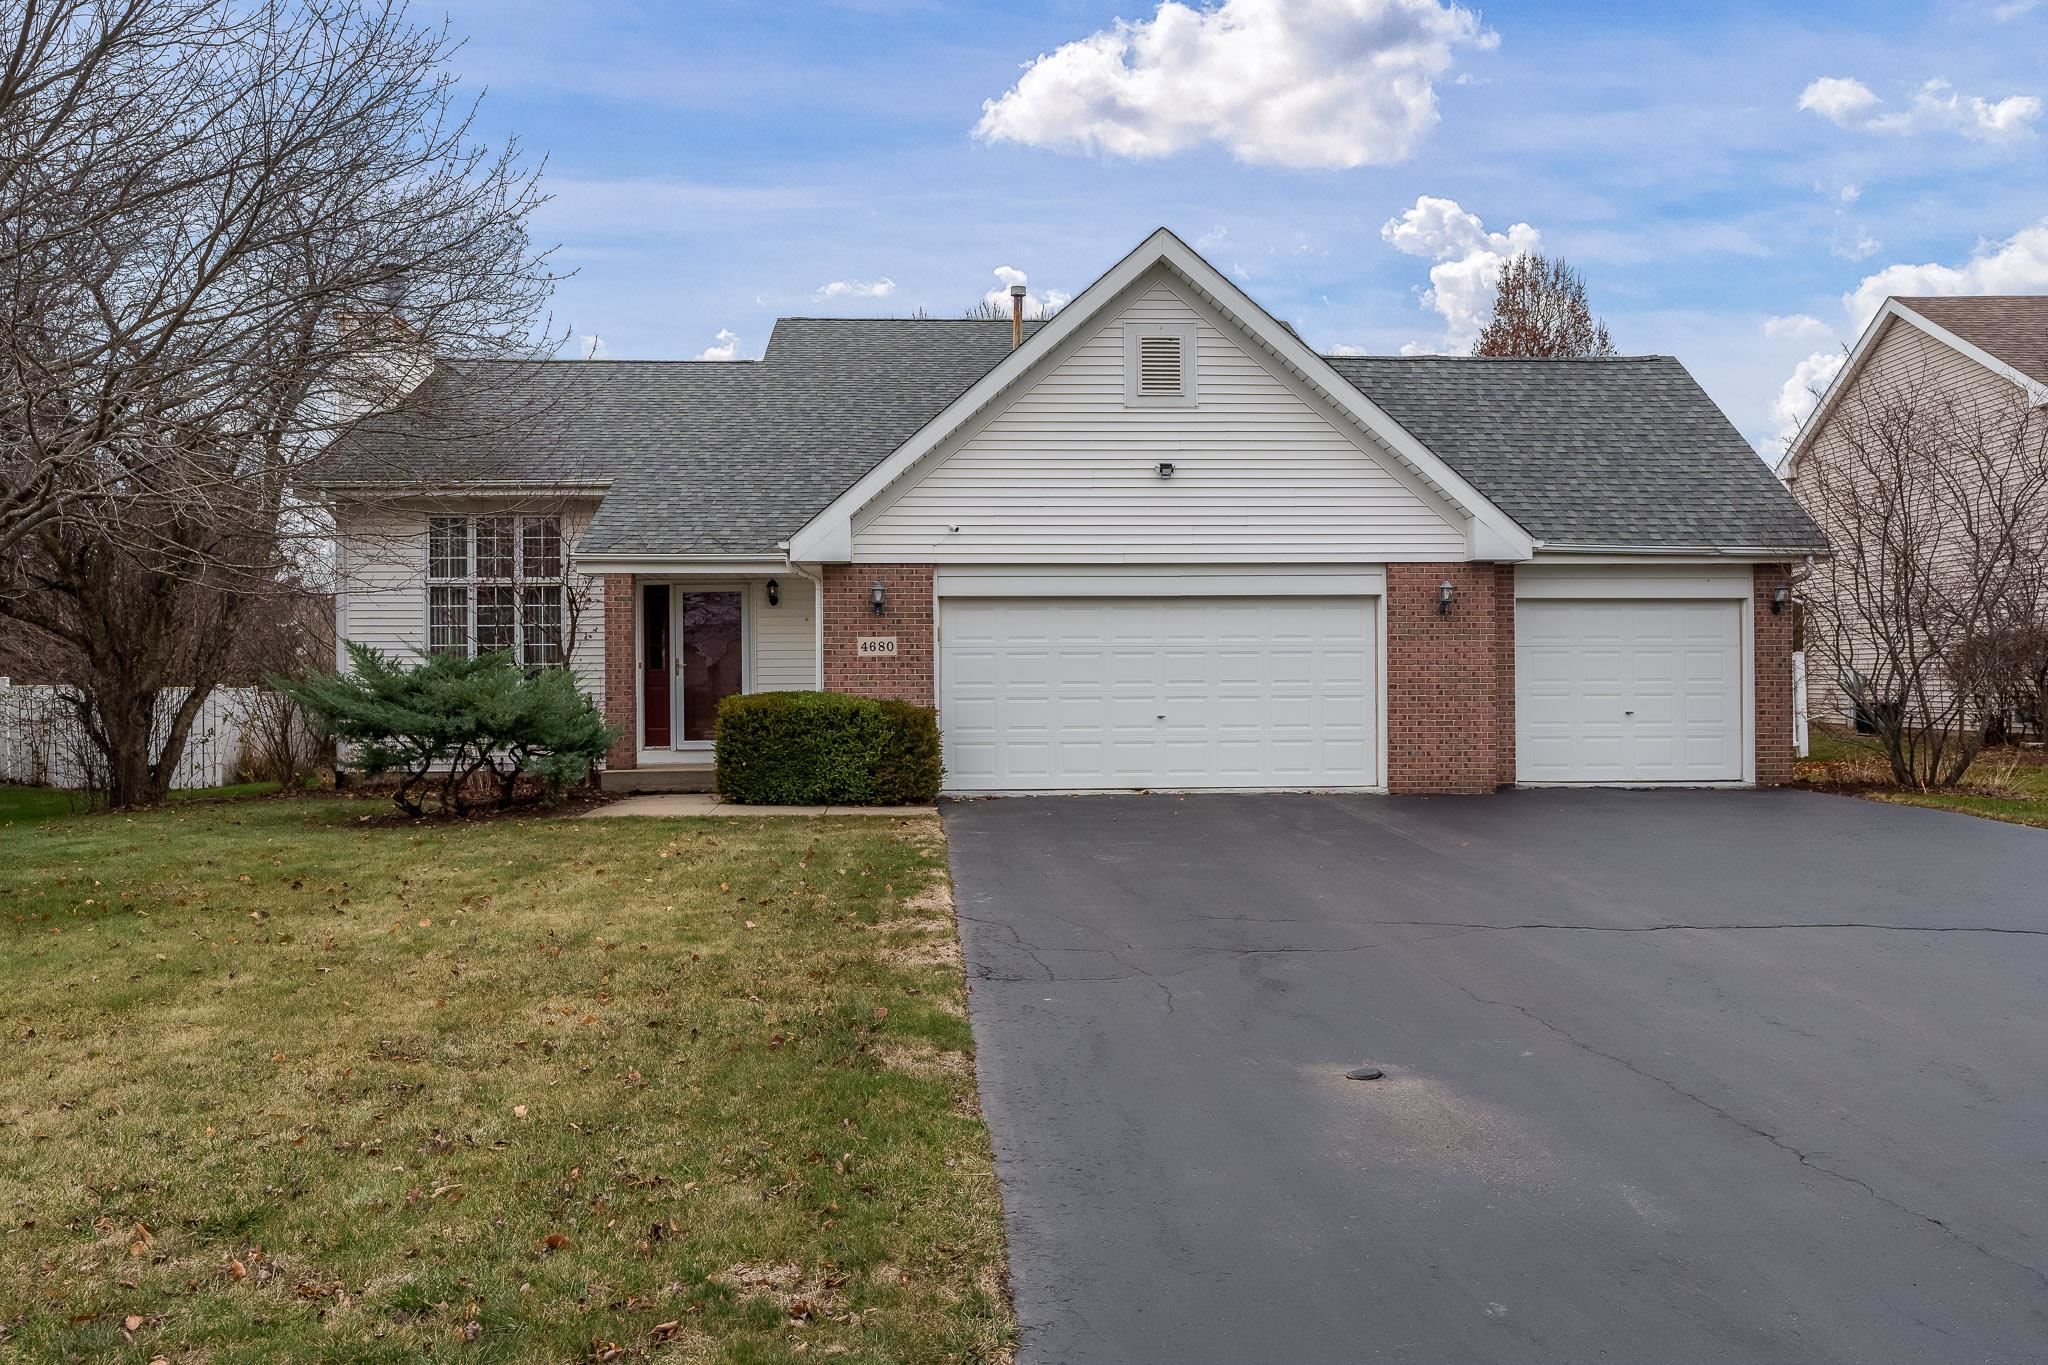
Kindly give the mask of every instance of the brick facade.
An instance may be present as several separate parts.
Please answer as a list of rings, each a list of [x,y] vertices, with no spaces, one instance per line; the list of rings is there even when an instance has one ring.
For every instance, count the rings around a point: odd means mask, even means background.
[[[822,592],[824,669],[824,686],[828,690],[935,706],[934,565],[927,564],[825,566]],[[891,635],[897,639],[898,653],[892,657],[860,657],[856,652],[859,638]],[[884,613],[877,616],[872,607],[872,586],[879,581],[884,586]]]
[[[612,574],[603,576],[603,597],[605,653],[604,674],[604,709],[607,722],[621,729],[606,757],[606,767],[615,770],[635,768],[638,742],[636,697],[638,682],[636,663],[637,639],[636,580],[632,574]]]
[[[1513,566],[1484,563],[1390,564],[1387,569],[1387,785],[1393,793],[1466,793],[1490,791],[1514,780],[1514,625]],[[1450,581],[1455,596],[1448,614],[1438,612],[1440,584]]]
[[[1794,614],[1789,606],[1780,614],[1771,610],[1772,596],[1781,584],[1789,584],[1791,567],[1783,564],[1760,564],[1753,568],[1754,716],[1756,784],[1761,787],[1787,785],[1793,778],[1793,684],[1792,665]]]
[[[1387,568],[1387,766],[1389,791],[1408,794],[1485,792],[1515,782],[1515,566],[1483,563],[1390,564]],[[934,566],[927,564],[826,566],[822,599],[825,688],[837,691],[935,704]],[[1792,775],[1792,614],[1770,612],[1771,594],[1789,575],[1788,565],[1758,565],[1754,571],[1756,781],[1763,787],[1788,783]],[[623,730],[606,760],[612,769],[634,768],[637,749],[635,580],[630,574],[604,577],[606,716]],[[855,644],[863,636],[895,636],[899,647],[895,657],[860,657]],[[1449,614],[1438,613],[1439,584],[1450,580],[1455,596]],[[876,581],[884,585],[885,612],[873,613],[870,590]]]

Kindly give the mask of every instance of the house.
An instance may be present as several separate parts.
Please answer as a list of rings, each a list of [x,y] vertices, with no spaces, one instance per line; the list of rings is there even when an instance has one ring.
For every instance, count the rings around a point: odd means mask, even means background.
[[[1172,233],[1160,229],[1048,321],[782,319],[757,363],[566,361],[448,368],[337,444],[321,475],[342,539],[338,635],[391,650],[513,648],[537,664],[566,653],[623,732],[604,773],[614,790],[684,784],[707,776],[716,702],[734,691],[820,687],[937,705],[952,792],[1245,789],[1479,792],[1505,784],[1779,784],[1791,775],[1791,645],[1781,590],[1794,563],[1826,547],[1821,534],[1683,368],[1669,357],[1557,361],[1320,356]]]
[[[2045,532],[2037,470],[2048,449],[2048,295],[1889,297],[1866,326],[1780,465],[1788,486],[1841,552],[1809,592],[1858,603],[1837,626],[1843,638],[1816,642],[1807,709],[1816,719],[1871,728],[1871,715],[1851,694],[1862,693],[1870,706],[1899,706],[1897,698],[1913,695],[1916,725],[1948,725],[1964,718],[1944,678],[1950,642],[1904,625],[1915,616],[1952,618],[1955,630],[1966,630],[1969,599],[1984,596],[1983,579],[1970,567],[1974,556],[2012,559],[2011,546],[1972,543],[1976,527],[1994,527],[2028,499]],[[1942,491],[1924,488],[1910,516],[1899,516],[1887,490],[1893,483],[1943,484]],[[1894,557],[1914,561],[1924,573],[1918,584],[1894,576],[1884,562]],[[1894,593],[1956,598],[1954,613],[1925,601],[1912,608]],[[1896,636],[1880,644],[1872,632]],[[2038,531],[2032,553],[2043,552]]]

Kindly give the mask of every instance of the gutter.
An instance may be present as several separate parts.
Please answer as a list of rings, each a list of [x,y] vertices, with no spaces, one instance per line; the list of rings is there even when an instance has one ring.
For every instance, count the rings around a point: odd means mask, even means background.
[[[557,480],[544,483],[496,481],[434,481],[396,482],[389,480],[304,480],[298,485],[308,491],[372,494],[390,498],[402,498],[445,495],[527,497],[555,494],[601,494],[612,486],[611,479],[597,480]]]
[[[1811,559],[1815,557],[1832,557],[1830,548],[1774,546],[1731,547],[1719,546],[1633,546],[1561,543],[1549,542],[1541,546],[1541,554],[1580,554],[1624,556],[1691,556],[1721,558],[1735,560]]]

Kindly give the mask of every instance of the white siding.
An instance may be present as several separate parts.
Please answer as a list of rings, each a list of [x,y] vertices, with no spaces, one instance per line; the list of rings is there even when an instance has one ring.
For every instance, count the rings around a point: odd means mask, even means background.
[[[411,657],[425,649],[427,524],[430,516],[517,509],[512,503],[438,502],[341,506],[337,511],[337,639],[366,645],[397,657]],[[571,663],[585,692],[602,701],[604,649],[603,584],[597,576],[570,575],[575,631]],[[559,508],[565,544],[572,545],[592,519],[594,503]]]
[[[1404,472],[1394,461],[1228,322],[1155,273],[1135,284],[1126,303],[1071,339],[1029,386],[951,440],[855,520],[853,557],[859,562],[1032,563],[1310,562],[1463,559],[1468,552],[1463,520]],[[1190,327],[1194,337],[1195,405],[1181,408],[1127,404],[1125,324]],[[1176,465],[1171,479],[1156,473],[1160,461]]]
[[[747,687],[750,691],[805,690],[817,688],[815,589],[810,581],[791,573],[778,578],[780,605],[768,606],[764,579],[749,584],[749,607],[752,622],[753,664]]]

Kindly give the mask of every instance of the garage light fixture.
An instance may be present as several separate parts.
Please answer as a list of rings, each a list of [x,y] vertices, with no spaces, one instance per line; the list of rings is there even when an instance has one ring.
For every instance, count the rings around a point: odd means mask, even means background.
[[[883,582],[877,581],[871,585],[871,605],[873,614],[880,616],[885,613],[885,588]]]
[[[779,580],[771,578],[765,583],[765,593],[767,602],[770,607],[779,606]]]
[[[1455,586],[1447,579],[1440,584],[1437,608],[1439,616],[1448,616],[1455,596]]]
[[[1776,587],[1771,600],[1771,609],[1774,614],[1782,614],[1790,600],[1790,586],[1782,583]]]

